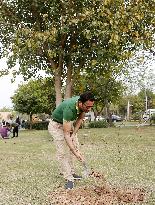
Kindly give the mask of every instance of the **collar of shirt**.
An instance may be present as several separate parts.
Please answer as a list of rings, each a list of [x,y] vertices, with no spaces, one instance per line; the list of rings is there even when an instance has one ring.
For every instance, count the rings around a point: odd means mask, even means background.
[[[79,109],[78,105],[78,101],[77,100],[76,105],[77,115],[80,115],[83,111]]]

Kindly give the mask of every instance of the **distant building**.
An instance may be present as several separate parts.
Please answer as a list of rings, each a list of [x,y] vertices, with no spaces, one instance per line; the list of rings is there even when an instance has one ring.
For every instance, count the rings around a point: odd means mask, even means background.
[[[0,112],[0,121],[5,120],[6,121],[10,119],[10,116],[13,114],[10,112]]]
[[[41,121],[41,120],[38,115],[34,114],[32,116],[32,122],[35,123]]]

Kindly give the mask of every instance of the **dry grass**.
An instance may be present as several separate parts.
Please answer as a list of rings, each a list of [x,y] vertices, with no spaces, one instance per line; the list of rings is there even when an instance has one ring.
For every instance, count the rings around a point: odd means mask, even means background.
[[[134,127],[124,127],[122,128],[92,129],[84,129],[80,130],[79,135],[82,151],[84,152],[90,167],[99,172],[104,174],[107,182],[113,187],[121,188],[122,187],[144,189],[147,194],[147,201],[140,204],[155,205],[155,127],[145,127],[138,130]],[[0,205],[39,205],[52,204],[49,199],[49,197],[53,191],[61,189],[64,185],[64,181],[57,170],[57,163],[55,160],[55,149],[51,138],[47,131],[20,131],[19,138],[15,138],[7,140],[0,140],[0,177]],[[91,178],[76,183],[76,189],[80,189],[84,186],[98,186],[98,182]],[[78,172],[82,171],[81,163],[76,163],[76,167]]]

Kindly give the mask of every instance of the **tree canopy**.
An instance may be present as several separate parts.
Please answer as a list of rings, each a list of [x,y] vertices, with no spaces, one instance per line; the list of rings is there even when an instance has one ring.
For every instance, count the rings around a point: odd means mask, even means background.
[[[79,94],[87,90],[91,90],[94,94],[97,100],[96,101],[94,108],[95,113],[99,114],[98,115],[103,111],[104,107],[106,107],[113,103],[114,104],[118,104],[119,99],[123,96],[123,90],[125,89],[122,83],[122,82],[117,80],[117,76],[115,76],[111,74],[108,76],[104,74],[106,73],[103,74],[103,70],[101,70],[102,72],[100,72],[100,76],[96,75],[92,75],[92,73],[83,73],[83,75],[76,81],[73,89],[73,93],[75,94]]]
[[[19,70],[13,70],[13,75],[22,74],[25,79],[32,78],[40,70],[44,70],[48,74],[55,77],[56,104],[59,104],[62,99],[62,86],[65,85],[65,98],[70,97],[72,87],[74,84],[74,78],[80,75],[81,72],[90,72],[99,75],[101,69],[110,74],[115,71],[115,73],[119,73],[122,69],[121,65],[129,59],[133,53],[139,49],[149,49],[153,47],[153,40],[154,28],[153,21],[154,15],[153,0],[148,1],[144,0],[132,0],[128,1],[120,0],[55,0],[52,1],[48,0],[9,0],[11,1],[1,0],[0,21],[1,28],[0,33],[1,42],[3,46],[1,50],[1,55],[9,58],[8,63],[10,70],[18,61],[20,65]],[[5,70],[0,73],[5,74],[9,71]]]
[[[14,106],[14,110],[15,110],[23,114],[25,113],[29,115],[35,114],[42,113],[50,114],[53,108],[54,110],[55,106],[55,98],[53,82],[52,82],[51,78],[47,78],[45,79],[35,80],[31,80],[26,84],[20,85],[18,89],[16,91],[12,98],[12,101]]]

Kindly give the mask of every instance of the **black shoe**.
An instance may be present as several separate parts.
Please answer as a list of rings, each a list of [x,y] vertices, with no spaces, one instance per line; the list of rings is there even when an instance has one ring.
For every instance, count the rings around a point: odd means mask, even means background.
[[[73,174],[74,179],[77,180],[81,180],[82,178],[82,176],[79,176],[75,174]]]
[[[67,190],[72,189],[73,189],[74,185],[74,183],[73,182],[68,180],[65,186],[65,189],[69,189]]]

